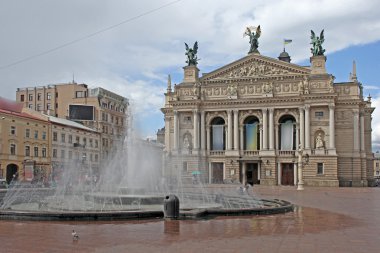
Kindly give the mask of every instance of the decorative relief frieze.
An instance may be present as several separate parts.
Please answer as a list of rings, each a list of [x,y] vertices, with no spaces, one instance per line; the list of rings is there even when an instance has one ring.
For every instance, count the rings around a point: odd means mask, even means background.
[[[242,66],[236,68],[220,75],[215,78],[221,79],[236,78],[257,77],[270,76],[274,76],[290,74],[300,74],[295,72],[291,72],[290,70],[267,64],[258,62],[250,62],[252,63],[247,63]]]

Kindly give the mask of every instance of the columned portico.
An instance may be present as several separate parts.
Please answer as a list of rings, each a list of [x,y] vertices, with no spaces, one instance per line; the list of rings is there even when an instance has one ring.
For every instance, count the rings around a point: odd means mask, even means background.
[[[304,148],[305,141],[304,138],[305,134],[304,136],[304,124],[305,126],[304,119],[304,108],[299,108],[300,117],[299,128],[300,129],[299,134],[300,144],[301,148]]]
[[[267,132],[268,127],[267,118],[267,109],[262,109],[263,119],[263,150],[267,150],[268,148],[267,142],[268,138]]]
[[[269,148],[270,150],[274,150],[274,123],[273,116],[274,108],[270,108],[269,111]]]
[[[199,127],[198,110],[193,110],[194,124],[194,133],[193,140],[194,146],[194,150],[198,150],[199,148]]]
[[[234,150],[239,150],[239,124],[238,120],[239,112],[238,110],[234,110],[233,112],[234,114],[233,119],[234,117],[234,127],[233,125],[234,129]]]
[[[178,111],[174,111],[174,131],[173,136],[174,134],[173,138],[174,140],[173,148],[174,150],[178,150],[178,129],[179,131],[178,127],[179,123],[178,125]]]
[[[201,111],[201,131],[200,135],[201,141],[201,149],[204,150],[206,149],[206,145],[205,130],[206,132],[205,125],[205,112],[203,111]]]
[[[310,113],[309,115],[310,109],[310,105],[305,105],[305,149],[309,150],[310,148]]]
[[[232,150],[232,141],[233,137],[232,128],[232,112],[231,110],[227,110],[227,117],[228,115],[227,122],[227,130],[228,128],[227,133],[228,138],[227,145],[227,150]]]
[[[335,149],[335,115],[334,113],[335,109],[335,105],[331,104],[329,106],[329,144],[330,142],[329,148],[331,149]]]

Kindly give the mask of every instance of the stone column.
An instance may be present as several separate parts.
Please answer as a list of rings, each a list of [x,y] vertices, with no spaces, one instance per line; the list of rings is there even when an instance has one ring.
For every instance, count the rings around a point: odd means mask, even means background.
[[[207,143],[206,150],[209,151],[211,146],[210,143],[211,145],[210,134],[210,127],[211,126],[207,125],[206,132],[206,139]]]
[[[303,149],[305,144],[304,137],[305,136],[304,133],[305,133],[304,128],[305,123],[304,122],[304,108],[300,107],[302,108],[299,108],[300,116],[300,121],[299,126],[300,132],[299,130],[300,144],[301,148]],[[296,150],[300,149],[298,148],[300,147],[296,147]]]
[[[244,135],[243,126],[241,126],[240,129],[240,150],[244,150]]]
[[[242,184],[245,185],[247,180],[246,177],[246,164],[244,161],[242,164]]]
[[[300,141],[299,140],[300,133],[299,132],[299,126],[300,125],[296,124],[296,148],[300,147],[299,146]]]
[[[263,128],[261,124],[259,129],[260,133],[260,150],[263,150]]]
[[[359,151],[359,112],[356,110],[353,111],[354,117],[354,122],[353,120],[354,127],[353,125],[354,139],[353,141],[354,151]]]
[[[267,142],[268,138],[267,133],[267,109],[262,109],[263,119],[263,150],[267,150],[268,149]]]
[[[179,123],[178,125],[178,111],[174,111],[174,143],[173,148],[174,150],[178,150],[178,129],[179,131],[178,127]]]
[[[303,150],[301,147],[298,152],[298,185],[297,190],[304,190],[303,184],[304,186],[303,177]]]
[[[362,113],[360,113],[360,137],[361,143],[360,141],[361,146],[360,144],[360,149],[361,151],[365,151],[365,141],[364,124],[364,114]]]
[[[199,123],[198,114],[198,110],[193,110],[194,124],[194,131],[193,135],[194,133],[193,139],[194,149],[197,150],[199,149]]]
[[[201,113],[201,130],[200,128],[201,132],[200,134],[201,138],[201,149],[204,150],[206,149],[206,145],[205,130],[206,132],[205,125],[205,113],[203,110]]]
[[[280,150],[279,141],[279,125],[278,122],[275,126],[275,148],[278,150]]]
[[[228,117],[227,122],[227,130],[228,128],[227,133],[228,138],[227,145],[227,150],[232,150],[232,136],[233,138],[232,129],[232,112],[233,111],[229,110],[227,112]]]
[[[239,112],[238,110],[234,110],[234,127],[233,125],[234,129],[234,150],[239,150],[239,127],[238,116]]]
[[[309,116],[310,105],[305,105],[305,149],[310,149],[310,114]]]
[[[335,118],[334,114],[335,106],[334,104],[330,104],[329,107],[329,145],[330,149],[335,149]]]
[[[272,150],[274,149],[274,127],[273,116],[274,108],[270,108],[269,111],[269,149]]]

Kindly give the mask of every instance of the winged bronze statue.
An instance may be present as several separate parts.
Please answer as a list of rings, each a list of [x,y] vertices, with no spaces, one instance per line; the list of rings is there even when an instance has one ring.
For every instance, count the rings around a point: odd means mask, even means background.
[[[188,66],[193,65],[197,65],[199,59],[197,57],[198,46],[198,42],[196,41],[194,44],[193,48],[190,48],[187,43],[185,43],[186,51],[185,56],[186,54],[187,58],[186,64],[187,62]]]
[[[259,38],[261,34],[261,30],[260,25],[256,28],[251,26],[246,28],[245,33],[244,31],[243,37],[248,36],[249,36],[250,40],[249,41],[250,45],[250,49],[248,53],[248,54],[253,53],[259,53],[258,49],[259,45],[258,38]],[[257,29],[256,30],[256,31],[253,30]]]
[[[312,44],[311,53],[312,51],[313,56],[324,55],[325,49],[323,49],[322,45],[324,41],[324,30],[322,30],[319,37],[315,35],[314,31],[312,29],[311,31],[311,43],[309,44]]]

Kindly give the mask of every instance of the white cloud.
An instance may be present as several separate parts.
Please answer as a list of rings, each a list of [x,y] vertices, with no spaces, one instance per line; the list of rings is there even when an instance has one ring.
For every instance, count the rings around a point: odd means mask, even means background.
[[[310,57],[310,30],[312,29],[318,34],[324,27],[326,39],[325,46],[327,54],[354,45],[358,45],[380,40],[380,1],[338,0],[306,1],[286,0],[234,0],[207,1],[201,0],[184,0],[166,8],[135,20],[113,29],[46,55],[0,71],[0,83],[3,96],[15,97],[15,87],[32,86],[71,81],[73,72],[77,82],[84,82],[92,86],[101,86],[129,98],[145,119],[150,117],[153,121],[150,132],[145,133],[152,135],[155,130],[163,126],[162,116],[158,110],[163,105],[167,74],[180,74],[185,63],[184,42],[191,44],[199,40],[200,71],[206,72],[246,55],[249,48],[248,39],[241,37],[247,25],[261,25],[262,31],[259,50],[265,55],[276,57],[282,50],[282,38],[293,38],[293,43],[287,46],[294,62]],[[0,67],[28,56],[36,54],[135,16],[169,2],[165,0],[150,1],[146,0],[136,1],[115,0],[101,1],[84,0],[80,1],[69,0],[56,2],[38,0],[34,1],[13,0],[0,2],[0,31],[3,38],[0,42],[1,53]],[[182,81],[180,77],[172,82]]]

